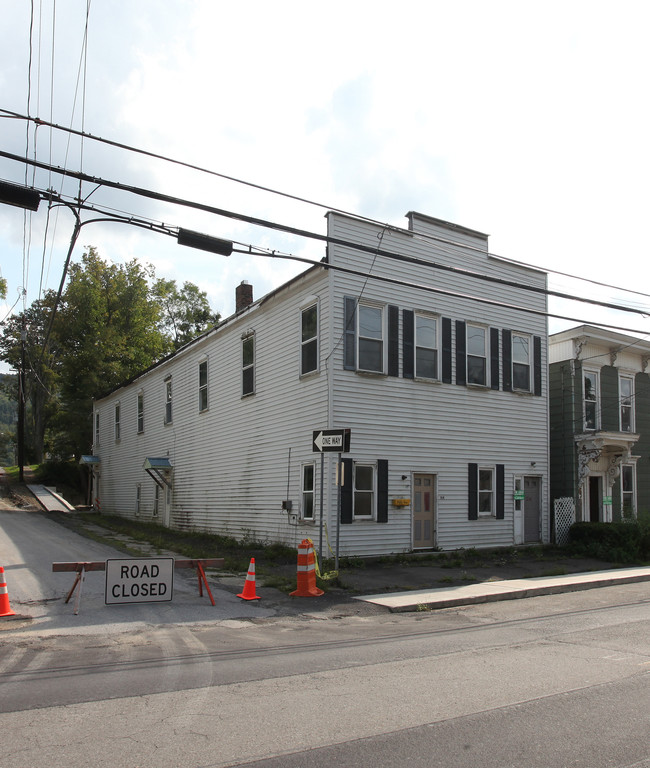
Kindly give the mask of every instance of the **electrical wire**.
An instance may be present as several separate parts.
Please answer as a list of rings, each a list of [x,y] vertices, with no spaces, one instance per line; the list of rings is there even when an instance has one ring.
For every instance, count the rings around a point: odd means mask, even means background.
[[[146,198],[203,211],[250,224],[284,232],[306,238],[351,248],[354,250],[374,254],[408,263],[448,272],[483,281],[539,294],[602,307],[609,309],[647,316],[650,311],[568,294],[476,272],[470,270],[412,257],[346,240],[251,216],[134,186],[96,177],[83,173],[24,158],[8,152],[0,150],[0,156],[20,162],[25,163],[72,178],[76,178],[106,187],[128,192]]]
[[[193,170],[262,191],[326,210],[343,214],[355,219],[386,227],[398,232],[403,232],[416,239],[438,242],[453,246],[476,251],[482,255],[486,255],[485,251],[474,246],[445,238],[415,232],[393,225],[388,225],[375,219],[296,195],[215,171],[167,156],[132,146],[128,144],[100,137],[90,133],[69,128],[48,121],[0,108],[0,113],[15,118],[34,122],[44,125],[113,147],[156,159]],[[487,255],[529,268],[577,280],[623,292],[630,293],[650,298],[650,294],[633,289],[625,288],[587,278],[525,262],[517,261],[488,252]]]

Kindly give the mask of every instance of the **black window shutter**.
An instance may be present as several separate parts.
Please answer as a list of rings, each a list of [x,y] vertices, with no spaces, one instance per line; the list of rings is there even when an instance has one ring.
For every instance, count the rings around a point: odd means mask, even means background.
[[[384,459],[380,459],[377,463],[377,523],[388,523],[388,461]]]
[[[451,319],[443,317],[442,320],[442,383],[451,383],[452,359],[452,344]]]
[[[397,377],[399,374],[399,310],[397,306],[388,305],[388,375]]]
[[[496,519],[504,519],[505,509],[505,468],[503,464],[496,464]]]
[[[455,324],[456,336],[456,384],[461,385],[466,385],[466,322],[458,319]]]
[[[511,331],[503,328],[502,333],[502,359],[503,365],[502,369],[503,377],[503,391],[512,391],[512,348]]]
[[[468,520],[478,520],[478,464],[474,463],[470,463],[468,466]]]
[[[345,457],[342,461],[344,474],[344,482],[341,488],[341,524],[351,524],[353,520],[353,460]]]
[[[415,319],[414,311],[405,309],[402,312],[402,321],[403,325],[402,332],[402,374],[404,378],[414,378],[414,335],[415,331],[414,327]]]
[[[344,368],[348,370],[356,370],[356,313],[357,299],[352,297],[344,297]]]
[[[533,374],[534,380],[534,393],[537,397],[542,395],[542,375],[541,352],[541,337],[537,336],[533,336],[533,358],[534,370]]]
[[[499,330],[496,328],[490,328],[490,353],[491,369],[490,373],[491,385],[491,389],[496,390],[500,388],[499,350]]]

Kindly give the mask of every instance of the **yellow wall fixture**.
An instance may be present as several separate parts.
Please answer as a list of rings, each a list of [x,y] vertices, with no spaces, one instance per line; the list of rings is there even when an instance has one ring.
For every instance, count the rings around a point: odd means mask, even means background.
[[[402,507],[407,506],[409,505],[411,500],[402,498],[403,499],[393,499],[392,501],[392,505],[396,507]]]

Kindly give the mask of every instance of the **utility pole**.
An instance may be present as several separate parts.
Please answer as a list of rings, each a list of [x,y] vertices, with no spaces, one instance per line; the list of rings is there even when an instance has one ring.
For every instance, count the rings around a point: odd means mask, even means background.
[[[26,339],[26,321],[24,313],[23,314],[21,333],[21,348],[20,363],[18,375],[18,410],[17,433],[17,459],[19,471],[19,482],[23,484],[24,480],[23,469],[25,461],[25,404],[26,400],[25,389],[25,363],[26,357],[25,353]]]

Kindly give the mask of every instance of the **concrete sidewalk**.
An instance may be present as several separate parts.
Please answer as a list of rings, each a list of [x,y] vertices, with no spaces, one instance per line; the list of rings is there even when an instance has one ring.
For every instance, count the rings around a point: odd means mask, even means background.
[[[557,576],[482,582],[483,583],[442,588],[357,596],[353,599],[386,607],[393,612],[403,612],[427,609],[438,609],[464,605],[530,597],[645,581],[650,581],[650,567],[635,567]]]

